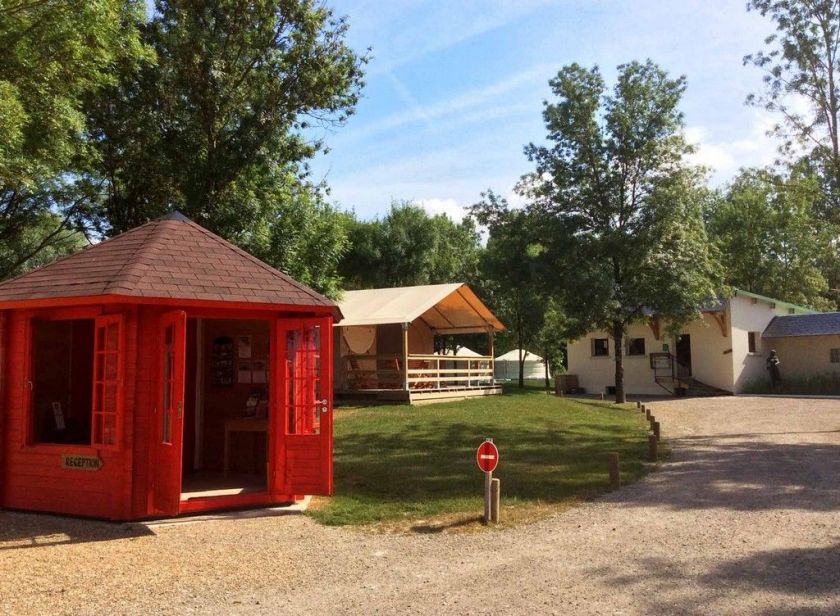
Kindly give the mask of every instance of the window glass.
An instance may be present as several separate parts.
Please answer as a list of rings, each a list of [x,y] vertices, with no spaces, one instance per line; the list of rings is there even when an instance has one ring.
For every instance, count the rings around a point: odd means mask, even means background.
[[[32,324],[31,371],[31,443],[60,443],[86,445],[91,443],[92,423],[94,367],[94,319],[77,319],[73,320],[34,320]]]
[[[840,363],[840,348],[834,348],[830,349],[830,362],[833,363]]]
[[[93,432],[92,445],[112,446],[117,444],[117,418],[119,402],[119,389],[120,317],[108,316],[96,320],[96,351],[94,355],[94,371]]]
[[[646,354],[645,343],[645,338],[629,338],[627,348],[627,356],[643,356]]]
[[[748,332],[748,353],[757,353],[757,332]]]
[[[592,338],[592,356],[609,356],[608,338]]]

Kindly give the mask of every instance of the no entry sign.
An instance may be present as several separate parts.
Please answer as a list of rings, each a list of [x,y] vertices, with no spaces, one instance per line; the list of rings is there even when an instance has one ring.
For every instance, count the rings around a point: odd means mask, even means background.
[[[476,455],[477,464],[482,471],[486,472],[490,472],[494,471],[498,463],[499,457],[499,453],[497,448],[493,442],[488,440],[482,443],[478,448]]]

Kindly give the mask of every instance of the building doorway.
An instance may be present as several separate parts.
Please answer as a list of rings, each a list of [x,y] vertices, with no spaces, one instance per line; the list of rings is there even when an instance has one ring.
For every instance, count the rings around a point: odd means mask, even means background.
[[[676,344],[676,366],[678,378],[686,378],[692,376],[691,357],[691,343],[689,334],[682,334],[677,337]]]

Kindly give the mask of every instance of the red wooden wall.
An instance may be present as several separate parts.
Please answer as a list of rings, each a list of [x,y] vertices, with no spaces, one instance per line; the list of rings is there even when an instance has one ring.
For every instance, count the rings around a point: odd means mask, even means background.
[[[129,514],[127,497],[131,481],[131,450],[124,444],[131,442],[131,429],[124,429],[123,442],[113,449],[84,445],[50,444],[29,444],[28,380],[30,376],[27,338],[28,318],[39,313],[19,310],[10,311],[8,322],[8,355],[6,368],[5,415],[2,435],[4,455],[2,470],[2,505],[6,507],[114,519],[126,519]],[[136,319],[136,311],[127,306],[109,306],[107,311],[125,313],[124,330],[125,358],[124,384],[126,416],[130,415],[134,396],[133,380]],[[61,454],[98,455],[102,460],[102,468],[97,471],[62,469]],[[85,316],[105,312],[100,307],[79,312]]]

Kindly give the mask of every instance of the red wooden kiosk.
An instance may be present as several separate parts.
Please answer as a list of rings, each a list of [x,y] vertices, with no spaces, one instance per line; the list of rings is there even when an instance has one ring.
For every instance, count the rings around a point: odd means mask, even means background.
[[[332,324],[341,314],[334,303],[177,213],[149,223],[0,285],[0,507],[122,520],[179,515],[187,512],[291,502],[305,495],[332,493]]]

